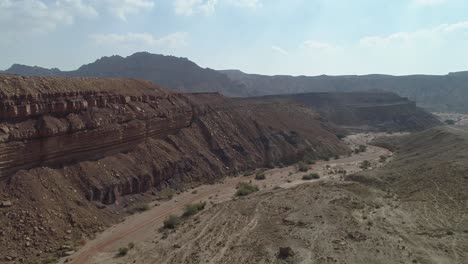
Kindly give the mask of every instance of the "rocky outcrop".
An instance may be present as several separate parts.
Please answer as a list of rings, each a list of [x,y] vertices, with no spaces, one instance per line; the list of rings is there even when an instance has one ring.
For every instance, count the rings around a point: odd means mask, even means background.
[[[436,126],[441,125],[441,123],[436,117],[422,109],[417,107],[415,103],[407,99],[392,93],[378,92],[319,92],[312,93],[285,95],[279,95],[260,97],[264,100],[287,100],[306,105],[319,112],[332,123],[343,128],[360,131],[387,131],[391,132],[402,131],[421,131]]]
[[[165,91],[150,84],[137,81],[122,81],[122,87],[115,86],[116,80],[108,81],[103,80],[27,78],[7,76],[1,76],[0,81],[1,91],[0,112],[1,123],[0,156],[0,177],[7,176],[21,169],[28,169],[38,166],[55,166],[85,160],[95,160],[112,154],[128,151],[148,137],[163,137],[190,125],[193,118],[192,107],[183,96]],[[131,91],[125,91],[126,86],[145,87],[145,92],[138,94]]]

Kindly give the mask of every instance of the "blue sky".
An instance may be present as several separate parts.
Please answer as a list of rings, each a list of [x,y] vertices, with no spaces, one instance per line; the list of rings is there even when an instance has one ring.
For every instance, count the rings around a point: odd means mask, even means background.
[[[468,1],[460,0],[0,0],[0,69],[5,69],[14,63],[18,63],[71,70],[102,57],[116,54],[126,56],[138,51],[142,51],[186,57],[205,67],[217,69],[239,69],[249,73],[302,75],[387,73],[400,75],[417,73],[442,74],[453,71],[468,70]]]

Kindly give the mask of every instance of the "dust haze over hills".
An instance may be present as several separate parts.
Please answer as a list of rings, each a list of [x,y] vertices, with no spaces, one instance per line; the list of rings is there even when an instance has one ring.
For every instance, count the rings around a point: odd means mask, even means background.
[[[393,92],[414,101],[420,106],[431,111],[468,113],[468,72],[458,72],[445,75],[414,75],[402,76],[380,75],[376,74],[360,76],[288,76],[284,75],[270,76],[244,73],[238,70],[231,70],[217,71],[207,68],[203,68],[186,58],[181,58],[140,52],[124,58],[120,56],[103,57],[92,63],[85,65],[74,71],[65,72],[58,69],[48,69],[15,64],[3,73],[31,76],[93,77],[116,77],[145,79],[174,90],[189,92],[196,92],[217,91],[229,96],[241,97],[280,94],[291,94],[311,92],[336,92],[365,91],[372,90]]]

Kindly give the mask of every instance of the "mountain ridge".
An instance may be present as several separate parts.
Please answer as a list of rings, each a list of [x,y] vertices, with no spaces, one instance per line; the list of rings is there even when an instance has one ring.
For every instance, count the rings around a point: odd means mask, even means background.
[[[216,70],[201,67],[187,58],[141,52],[138,52],[126,57],[116,55],[100,58],[73,71],[62,71],[56,68],[49,69],[37,66],[32,67],[26,65],[16,64],[1,73],[30,76],[63,77],[88,77],[133,78],[149,80],[164,87],[183,92],[219,92],[227,96],[236,97],[248,97],[281,94],[291,94],[315,92],[387,91],[392,92],[415,101],[417,105],[431,111],[468,113],[468,105],[464,102],[468,101],[468,71],[452,72],[445,75],[427,75],[421,74],[398,76],[381,74],[329,76],[331,75],[308,76],[272,75],[250,74],[237,70]]]

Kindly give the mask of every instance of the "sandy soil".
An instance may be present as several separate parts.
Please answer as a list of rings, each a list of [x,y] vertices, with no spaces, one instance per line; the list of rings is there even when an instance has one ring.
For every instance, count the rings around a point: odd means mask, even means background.
[[[192,203],[200,201],[206,201],[209,207],[233,199],[236,185],[240,182],[252,182],[259,186],[262,191],[266,191],[280,187],[285,189],[312,182],[302,180],[303,172],[298,172],[295,166],[277,168],[266,171],[266,180],[256,181],[253,175],[247,176],[229,177],[218,183],[211,185],[205,185],[187,191],[174,196],[172,200],[154,203],[149,211],[130,216],[123,222],[110,228],[97,236],[94,240],[88,242],[72,256],[62,259],[59,263],[69,262],[74,263],[116,263],[115,255],[119,248],[127,246],[131,242],[137,244],[150,244],[161,234],[159,230],[165,218],[171,214],[180,214],[186,205]],[[341,157],[337,160],[319,161],[315,164],[311,165],[308,173],[315,172],[322,177],[318,181],[326,182],[331,181],[343,181],[345,170],[347,174],[362,170],[358,167],[363,160],[371,161],[372,167],[383,166],[379,160],[381,156],[391,157],[387,161],[391,160],[392,153],[385,149],[369,145],[368,144],[374,137],[385,135],[384,133],[367,133],[348,136],[344,140],[350,145],[352,149],[361,144],[367,145],[367,151],[359,154],[354,154],[348,157]]]

